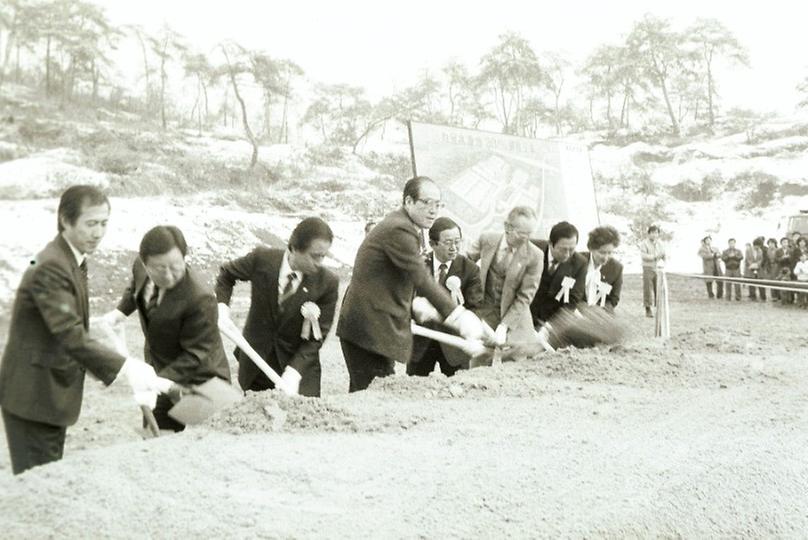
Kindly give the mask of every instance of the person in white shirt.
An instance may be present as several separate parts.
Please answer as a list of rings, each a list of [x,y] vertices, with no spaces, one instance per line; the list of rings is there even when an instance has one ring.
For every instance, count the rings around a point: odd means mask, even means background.
[[[797,280],[802,285],[808,286],[808,253],[802,251],[799,260],[795,266],[794,272]],[[803,309],[808,309],[808,293],[799,293],[800,305]]]
[[[587,244],[589,251],[581,253],[587,259],[586,288],[586,301],[588,305],[600,305],[610,312],[613,312],[619,301],[623,278],[623,265],[613,257],[613,253],[620,243],[620,236],[616,229],[610,226],[602,226],[594,229],[590,232]]]
[[[659,240],[660,232],[659,226],[651,225],[648,229],[648,237],[641,243],[640,248],[642,262],[643,278],[643,300],[646,317],[652,318],[653,314],[651,308],[656,302],[657,272],[658,267],[664,264],[666,256],[664,248],[660,239]]]

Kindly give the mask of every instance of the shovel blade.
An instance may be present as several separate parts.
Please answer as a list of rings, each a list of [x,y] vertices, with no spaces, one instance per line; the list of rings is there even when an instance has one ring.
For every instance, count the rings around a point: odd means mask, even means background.
[[[224,380],[214,377],[202,384],[191,388],[191,393],[186,395],[168,411],[169,416],[185,425],[196,425],[202,423],[218,411],[231,405],[241,400],[243,396],[241,392]]]

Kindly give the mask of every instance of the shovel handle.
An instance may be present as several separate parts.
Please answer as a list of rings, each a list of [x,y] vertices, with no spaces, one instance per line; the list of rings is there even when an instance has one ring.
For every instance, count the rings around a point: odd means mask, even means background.
[[[219,316],[218,324],[220,332],[236,344],[236,346],[250,358],[253,362],[274,384],[276,388],[286,390],[286,384],[281,378],[266,362],[241,334],[231,319]]]
[[[160,431],[159,427],[155,418],[153,412],[149,407],[145,405],[141,405],[140,407],[148,429],[153,437],[159,437]]]

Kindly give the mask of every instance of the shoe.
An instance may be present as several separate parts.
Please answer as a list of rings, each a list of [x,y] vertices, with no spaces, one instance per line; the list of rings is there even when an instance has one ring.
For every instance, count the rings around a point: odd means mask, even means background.
[[[653,318],[654,316],[652,312],[650,307],[646,307],[645,310],[645,316],[649,318]]]

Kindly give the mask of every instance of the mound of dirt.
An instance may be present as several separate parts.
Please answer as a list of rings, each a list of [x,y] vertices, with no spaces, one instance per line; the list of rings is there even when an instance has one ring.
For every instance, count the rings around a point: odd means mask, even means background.
[[[403,419],[399,421],[364,410],[352,410],[337,403],[346,401],[346,397],[316,398],[300,396],[288,396],[277,390],[262,392],[248,392],[246,398],[211,417],[203,426],[209,429],[237,435],[252,433],[319,431],[330,432],[376,432],[410,428],[418,423],[418,418]]]

